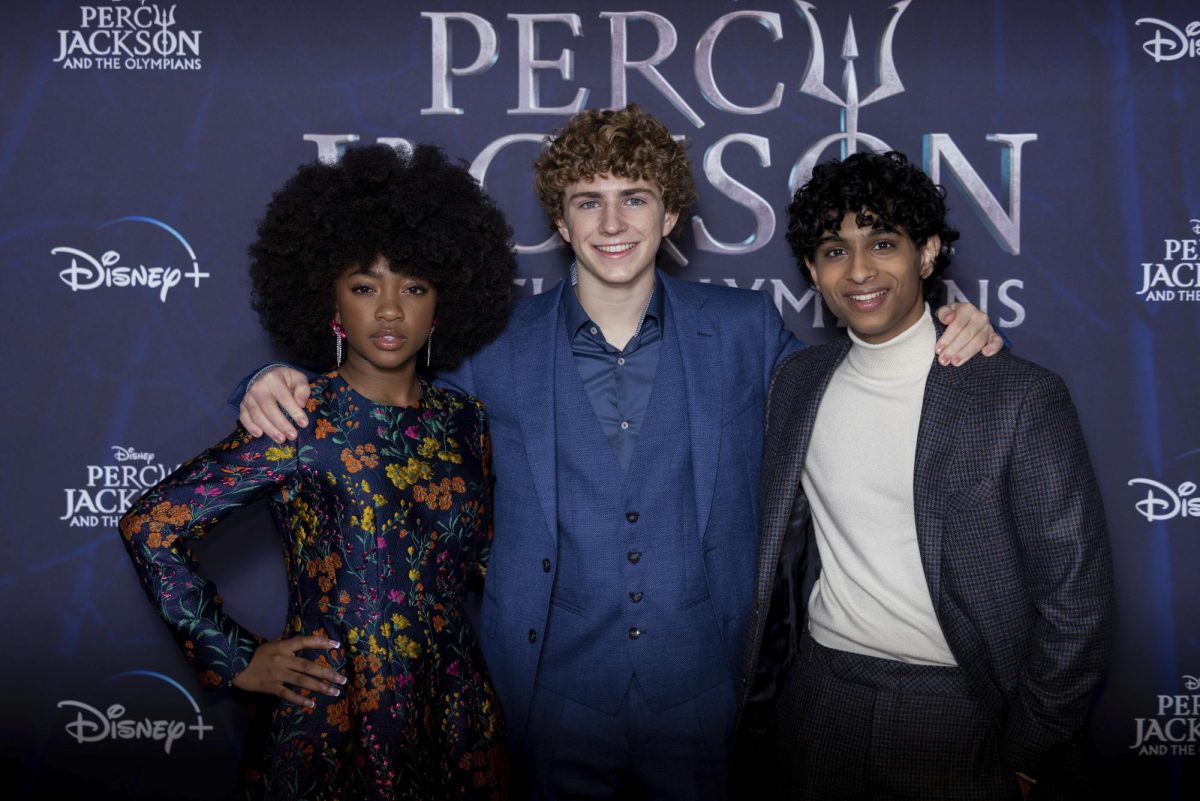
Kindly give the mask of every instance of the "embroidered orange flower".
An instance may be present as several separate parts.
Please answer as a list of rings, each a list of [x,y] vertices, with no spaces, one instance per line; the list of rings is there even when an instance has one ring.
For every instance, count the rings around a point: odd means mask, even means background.
[[[338,732],[346,732],[350,730],[351,726],[349,715],[349,708],[348,700],[344,699],[328,706],[326,715],[328,724]]]
[[[168,501],[162,501],[151,509],[151,520],[177,526],[182,525],[191,520],[191,510],[184,504],[173,504]]]
[[[349,448],[344,448],[341,453],[340,457],[348,472],[353,473],[359,472],[364,467],[362,463]]]
[[[317,439],[322,439],[336,431],[335,427],[325,418],[319,418],[316,423],[314,434]]]

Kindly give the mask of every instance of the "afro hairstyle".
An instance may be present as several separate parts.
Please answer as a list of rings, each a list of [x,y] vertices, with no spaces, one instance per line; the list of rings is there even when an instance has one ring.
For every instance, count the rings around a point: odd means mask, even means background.
[[[933,235],[939,235],[942,248],[935,258],[932,271],[923,283],[924,297],[933,305],[939,303],[944,293],[942,278],[951,260],[953,243],[959,239],[959,232],[946,224],[945,191],[898,151],[882,153],[855,153],[842,160],[831,160],[815,166],[810,180],[796,192],[788,209],[787,241],[801,266],[813,259],[820,239],[828,232],[836,231],[845,215],[854,213],[857,225],[887,230],[899,230],[907,234],[919,248]],[[801,269],[810,286],[813,282],[808,271]]]
[[[419,145],[410,151],[381,144],[348,148],[338,163],[307,163],[274,195],[257,230],[258,238],[248,250],[251,257],[252,305],[273,342],[300,363],[323,371],[335,363],[335,340],[329,324],[335,313],[334,281],[349,267],[370,265],[382,256],[391,270],[429,281],[438,288],[437,335],[433,338],[430,369],[451,368],[495,338],[506,325],[516,264],[511,245],[512,233],[501,212],[463,165],[451,163],[437,146]]]

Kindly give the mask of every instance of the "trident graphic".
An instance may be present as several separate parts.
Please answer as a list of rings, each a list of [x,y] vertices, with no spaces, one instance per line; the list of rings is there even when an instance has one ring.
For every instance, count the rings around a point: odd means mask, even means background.
[[[881,39],[878,61],[878,86],[865,97],[860,99],[858,83],[854,62],[859,56],[852,17],[848,18],[841,54],[845,66],[843,72],[843,99],[825,85],[825,50],[820,28],[813,14],[814,4],[802,0],[794,0],[795,5],[808,24],[812,41],[809,61],[799,92],[842,107],[840,132],[827,136],[810,148],[794,167],[789,182],[789,193],[811,177],[812,168],[827,147],[836,142],[841,142],[841,157],[857,152],[860,142],[878,151],[889,150],[888,145],[876,137],[859,131],[859,112],[861,108],[905,91],[896,69],[893,54],[893,40],[898,21],[913,0],[901,0],[891,7],[893,14]]]

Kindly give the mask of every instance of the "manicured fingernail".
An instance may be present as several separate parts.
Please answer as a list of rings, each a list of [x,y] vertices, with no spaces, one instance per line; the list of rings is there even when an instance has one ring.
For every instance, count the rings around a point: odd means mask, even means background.
[[[948,364],[948,360],[946,356],[942,355],[940,356],[939,357],[939,362],[942,366],[946,366]]]
[[[963,362],[963,357],[960,355],[954,357],[954,364],[957,366],[962,364]]]
[[[341,692],[338,688],[331,687],[327,687],[325,692],[329,695],[336,697],[340,696]]]
[[[309,708],[315,708],[316,704],[315,705],[315,701],[310,700],[306,700],[305,702],[305,706]]]
[[[337,649],[341,647],[340,642],[333,640],[329,640],[327,646],[333,649]]]

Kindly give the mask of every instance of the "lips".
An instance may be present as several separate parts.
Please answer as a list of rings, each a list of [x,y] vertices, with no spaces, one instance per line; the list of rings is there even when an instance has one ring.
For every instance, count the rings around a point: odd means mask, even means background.
[[[604,245],[593,245],[594,249],[608,257],[619,257],[624,255],[632,250],[637,246],[637,242],[628,242],[626,243],[620,243]]]
[[[879,307],[884,301],[888,292],[885,288],[868,292],[859,292],[845,295],[847,303],[853,308],[859,311],[870,311]]]
[[[408,338],[403,334],[397,331],[388,329],[371,334],[370,341],[377,347],[383,350],[397,350],[403,347]]]

